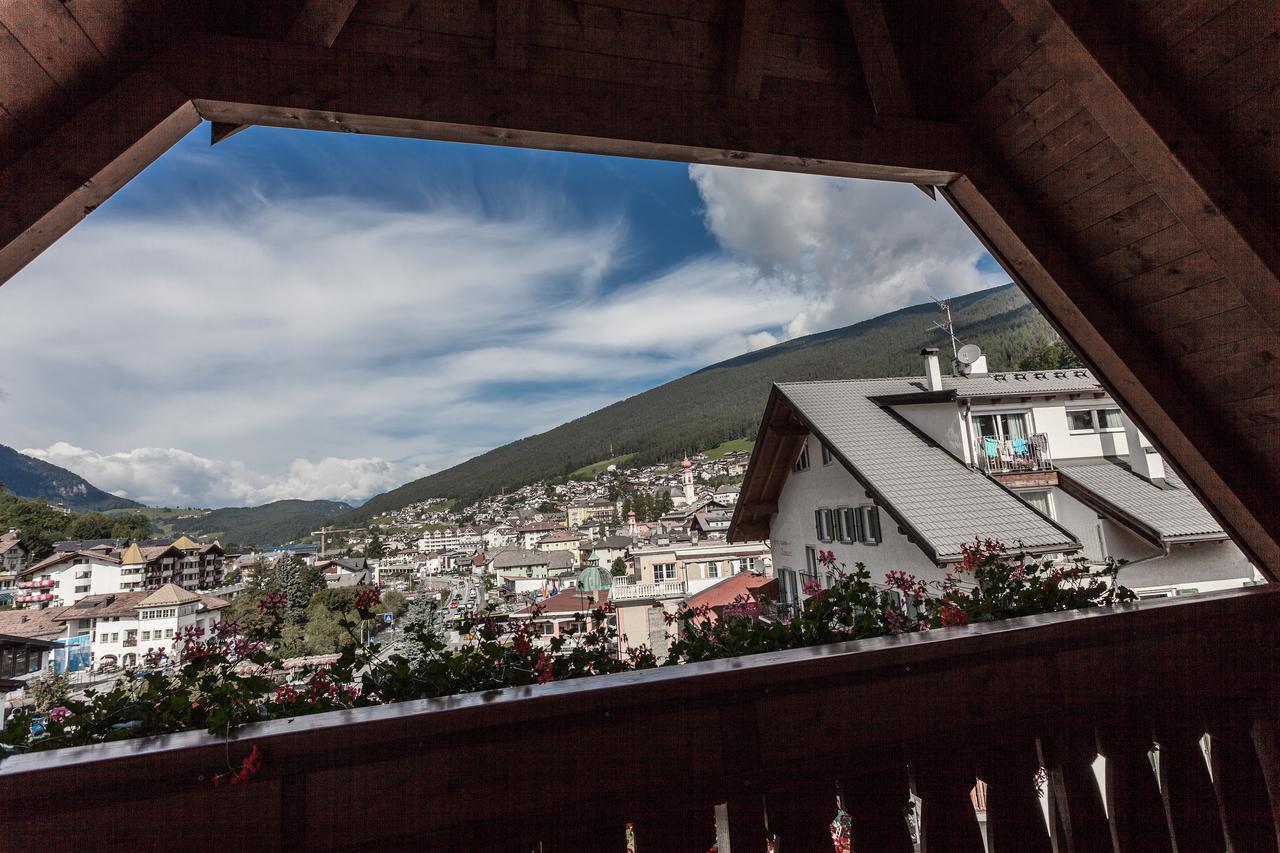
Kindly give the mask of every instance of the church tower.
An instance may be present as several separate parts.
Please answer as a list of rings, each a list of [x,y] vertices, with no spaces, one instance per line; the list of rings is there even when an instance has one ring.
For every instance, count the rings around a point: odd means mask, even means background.
[[[692,463],[686,455],[681,464],[682,469],[683,491],[683,495],[686,506],[692,505],[695,499],[694,488],[694,479],[692,469]]]

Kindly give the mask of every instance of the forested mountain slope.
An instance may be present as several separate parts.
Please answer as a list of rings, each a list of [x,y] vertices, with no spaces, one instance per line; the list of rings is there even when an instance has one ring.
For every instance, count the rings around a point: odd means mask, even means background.
[[[933,303],[906,308],[844,328],[800,338],[724,361],[531,437],[513,442],[378,496],[338,520],[345,525],[431,497],[457,497],[463,502],[542,479],[562,476],[597,461],[630,453],[629,465],[672,459],[716,445],[725,440],[754,434],[771,385],[781,381],[915,375],[921,372],[919,350],[926,345],[940,346],[949,357],[949,341],[931,326],[941,316]],[[990,370],[1006,369],[1054,335],[1047,323],[1013,284],[951,299],[956,334],[965,342],[979,344],[988,356]]]
[[[17,496],[30,499],[43,499],[52,504],[61,504],[75,511],[100,511],[137,508],[141,505],[133,501],[110,494],[94,486],[82,477],[55,465],[21,453],[7,446],[0,445],[0,484]]]

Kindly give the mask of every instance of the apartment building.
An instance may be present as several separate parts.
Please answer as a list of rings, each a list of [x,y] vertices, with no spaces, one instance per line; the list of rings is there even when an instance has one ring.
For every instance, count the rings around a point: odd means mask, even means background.
[[[984,359],[943,377],[936,349],[923,350],[923,376],[778,384],[770,395],[729,535],[730,541],[769,538],[784,600],[801,600],[806,580],[828,582],[818,564],[818,553],[830,550],[841,563],[865,562],[875,578],[892,569],[935,580],[961,559],[962,546],[976,537],[999,539],[1013,549],[1053,558],[1081,555],[1094,563],[1110,557],[1131,561],[1121,570],[1120,581],[1146,595],[1177,594],[1238,586],[1255,580],[1255,570],[1217,522],[1133,425],[1087,369],[987,373]]]

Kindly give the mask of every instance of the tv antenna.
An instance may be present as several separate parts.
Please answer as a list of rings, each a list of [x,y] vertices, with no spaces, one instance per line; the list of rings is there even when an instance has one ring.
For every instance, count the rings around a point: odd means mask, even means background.
[[[945,314],[946,318],[945,323],[941,321],[935,321],[930,328],[943,332],[950,338],[953,351],[953,360],[958,360],[959,350],[959,340],[955,334],[949,300],[933,298],[933,300],[937,306],[939,311]]]

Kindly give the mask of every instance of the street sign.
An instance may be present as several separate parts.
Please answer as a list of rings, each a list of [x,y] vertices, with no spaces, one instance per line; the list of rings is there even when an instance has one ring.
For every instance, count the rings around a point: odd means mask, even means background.
[[[389,625],[393,623],[394,618],[392,613],[388,612],[384,614],[384,622]]]

